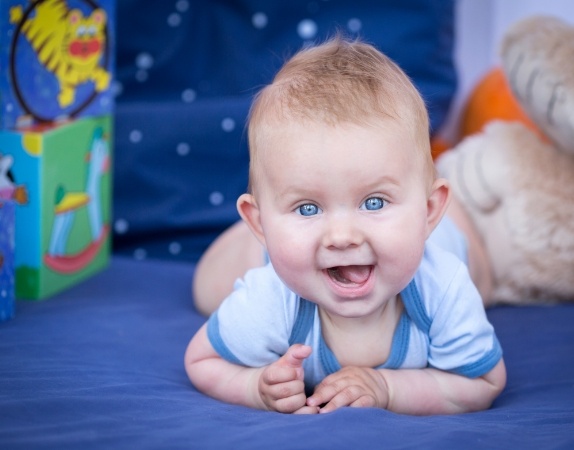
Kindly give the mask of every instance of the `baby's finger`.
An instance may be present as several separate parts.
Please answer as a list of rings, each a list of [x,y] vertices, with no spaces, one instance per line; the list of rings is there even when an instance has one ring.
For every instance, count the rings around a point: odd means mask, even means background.
[[[298,393],[300,394],[293,395],[289,397],[277,399],[275,403],[275,407],[276,411],[284,413],[293,413],[305,407],[306,398],[304,393]]]
[[[295,395],[304,394],[304,383],[300,380],[292,380],[287,382],[267,386],[264,393],[270,398],[276,401],[287,398],[295,396]],[[303,406],[306,401],[306,397],[302,404]]]
[[[319,406],[327,403],[333,399],[343,388],[338,382],[331,383],[327,377],[326,379],[317,386],[314,392],[307,400],[307,406]]]
[[[263,372],[261,376],[261,380],[264,384],[269,385],[276,385],[300,379],[299,378],[297,370],[294,368],[276,365],[271,365]]]
[[[287,351],[278,361],[281,365],[285,365],[289,367],[296,368],[301,368],[304,360],[311,354],[312,350],[310,346],[299,344],[293,344]]]
[[[293,412],[293,414],[317,414],[319,413],[319,409],[318,407],[304,406],[299,409]]]
[[[302,365],[304,360],[311,354],[312,350],[310,346],[299,344],[295,344],[290,347],[287,351],[275,364],[275,365],[292,368],[296,370],[298,380],[299,379],[303,379],[304,373]]]
[[[356,401],[363,396],[363,391],[356,386],[351,385],[344,388],[332,395],[330,399],[325,401],[326,405],[321,408],[321,412],[329,412],[334,410],[340,407],[352,405]]]
[[[358,407],[362,408],[369,407],[375,407],[376,405],[375,399],[371,396],[364,393],[362,390],[355,386],[350,386],[342,391],[331,399],[325,406],[320,409],[320,413],[326,413],[331,412],[341,407]]]

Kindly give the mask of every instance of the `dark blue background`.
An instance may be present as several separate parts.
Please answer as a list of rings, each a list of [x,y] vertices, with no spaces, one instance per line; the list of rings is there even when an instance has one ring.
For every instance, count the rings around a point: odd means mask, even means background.
[[[452,56],[454,38],[453,23],[454,2],[450,0],[354,0],[283,1],[241,0],[188,1],[120,0],[117,11],[117,86],[115,169],[115,250],[141,258],[156,257],[195,260],[216,235],[239,218],[234,207],[237,197],[247,189],[248,155],[245,132],[245,121],[253,93],[270,81],[285,60],[304,45],[321,41],[339,31],[352,37],[359,36],[375,45],[398,62],[418,86],[429,106],[433,130],[437,130],[444,119],[456,87],[456,79]],[[317,32],[311,37],[297,33],[302,21],[312,21]],[[266,18],[266,26],[257,28],[252,19],[262,15]],[[232,130],[222,128],[222,123],[234,125]],[[183,101],[185,91],[194,101]],[[349,27],[349,20],[361,27]]]

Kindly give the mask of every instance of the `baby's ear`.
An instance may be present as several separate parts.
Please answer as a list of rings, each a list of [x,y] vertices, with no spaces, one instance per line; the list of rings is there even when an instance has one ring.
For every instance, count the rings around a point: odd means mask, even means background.
[[[447,180],[443,178],[437,178],[433,184],[431,190],[427,203],[427,238],[439,223],[445,213],[449,203],[450,202],[451,190]]]
[[[261,244],[266,245],[261,223],[260,210],[254,197],[252,194],[242,194],[237,201],[237,209],[241,217]]]

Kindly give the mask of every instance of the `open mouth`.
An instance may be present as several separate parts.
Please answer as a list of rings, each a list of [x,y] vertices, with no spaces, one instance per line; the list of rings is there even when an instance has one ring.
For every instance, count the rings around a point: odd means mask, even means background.
[[[373,269],[373,266],[369,265],[352,265],[350,266],[338,266],[327,269],[327,272],[332,281],[339,285],[347,287],[352,287],[364,285],[369,279]]]

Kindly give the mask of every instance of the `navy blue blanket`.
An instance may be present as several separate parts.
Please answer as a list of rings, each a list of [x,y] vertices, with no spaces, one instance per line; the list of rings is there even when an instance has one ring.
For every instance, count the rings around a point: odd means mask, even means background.
[[[207,397],[195,390],[187,379],[183,365],[183,355],[188,341],[205,320],[192,307],[190,288],[194,265],[164,261],[136,261],[115,257],[110,269],[46,302],[18,302],[15,320],[0,325],[0,449],[88,449],[92,448],[135,449],[178,448],[201,449],[421,448],[428,449],[463,448],[467,449],[502,448],[574,448],[574,305],[543,307],[498,307],[487,312],[500,338],[508,368],[508,386],[489,411],[455,416],[411,417],[374,409],[344,409],[322,416],[296,416],[255,410],[226,404]]]

